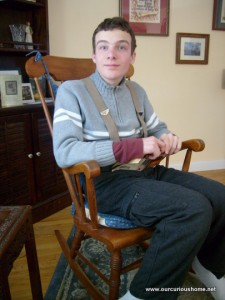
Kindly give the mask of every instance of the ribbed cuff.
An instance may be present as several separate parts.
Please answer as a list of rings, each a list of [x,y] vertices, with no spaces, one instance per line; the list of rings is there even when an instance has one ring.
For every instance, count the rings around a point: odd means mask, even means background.
[[[106,166],[114,164],[116,161],[116,159],[115,159],[112,147],[113,142],[111,141],[108,141],[104,142],[97,142],[96,145],[96,159],[100,165],[101,166]]]
[[[116,142],[113,142],[113,152],[117,162],[124,163],[126,163],[131,160],[136,158],[140,158],[143,157],[143,142],[141,138],[132,138],[130,139],[124,139],[120,141]]]

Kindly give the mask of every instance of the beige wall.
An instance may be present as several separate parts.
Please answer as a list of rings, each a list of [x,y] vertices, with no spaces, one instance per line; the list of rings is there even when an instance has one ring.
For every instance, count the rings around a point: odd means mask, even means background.
[[[193,154],[193,169],[204,169],[225,168],[225,89],[222,89],[222,74],[225,67],[225,31],[212,31],[213,0],[170,0],[170,24],[169,37],[137,36],[137,58],[135,64],[135,74],[134,79],[144,86],[160,118],[166,122],[171,130],[175,132],[184,139],[199,137],[206,141],[206,149],[200,154]],[[119,14],[119,0],[49,0],[50,51],[52,55],[75,57],[90,57],[92,52],[91,41],[92,33],[98,23],[106,17],[111,17]],[[176,34],[178,32],[210,34],[209,65],[187,65],[175,64]],[[173,163],[179,163],[179,156]]]

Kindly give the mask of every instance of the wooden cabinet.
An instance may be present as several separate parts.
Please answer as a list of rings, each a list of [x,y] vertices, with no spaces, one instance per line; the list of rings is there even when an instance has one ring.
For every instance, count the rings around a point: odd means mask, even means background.
[[[18,205],[31,204],[33,209],[33,221],[36,222],[48,216],[69,205],[71,202],[61,170],[56,165],[53,154],[52,147],[52,140],[40,105],[34,104],[8,108],[0,108],[0,205]],[[16,69],[20,68],[22,74],[23,82],[30,82],[25,70],[25,63],[27,59],[27,54],[32,51],[28,46],[32,46],[34,50],[38,50],[44,55],[49,53],[48,5],[48,0],[42,0],[30,1],[28,0],[0,0],[0,69]],[[28,44],[25,42],[17,42],[13,41],[9,25],[14,24],[25,24],[29,22],[33,31],[33,44]]]
[[[8,68],[19,67],[21,70],[24,82],[28,81],[24,66],[27,59],[26,55],[33,50],[28,49],[28,45],[25,43],[18,43],[13,42],[12,35],[10,30],[9,25],[14,24],[25,24],[29,22],[32,28],[33,32],[32,39],[33,37],[33,43],[32,45],[35,50],[39,50],[43,54],[49,54],[49,42],[48,9],[48,0],[36,0],[36,2],[25,0],[0,0],[0,68]]]
[[[33,221],[36,222],[66,207],[71,204],[64,178],[61,171],[57,166],[53,154],[52,145],[52,141],[42,109],[38,103],[33,105],[25,105],[20,107],[2,108],[0,111],[0,205],[23,205],[28,204],[32,205],[33,211]]]

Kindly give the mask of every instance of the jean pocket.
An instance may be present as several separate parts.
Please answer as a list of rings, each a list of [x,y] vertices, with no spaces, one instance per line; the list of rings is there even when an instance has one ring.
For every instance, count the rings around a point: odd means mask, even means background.
[[[130,219],[130,213],[132,206],[136,201],[139,197],[140,195],[140,193],[139,192],[135,192],[135,193],[129,204],[127,208],[126,217],[128,219]]]

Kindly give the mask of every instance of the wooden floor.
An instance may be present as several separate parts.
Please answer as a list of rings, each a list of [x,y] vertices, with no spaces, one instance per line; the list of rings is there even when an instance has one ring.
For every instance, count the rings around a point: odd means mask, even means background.
[[[68,236],[72,226],[72,219],[70,216],[70,208],[67,208],[51,216],[34,225],[35,236],[38,256],[42,283],[43,294],[45,294],[58,260],[61,253],[61,249],[55,237],[54,232],[55,229],[59,229],[63,232],[66,238]],[[23,249],[20,255],[14,264],[13,269],[10,274],[9,278],[12,300],[30,300],[32,299],[29,281],[28,269],[26,263],[25,249]],[[225,184],[225,170],[217,170],[211,171],[197,172],[202,175],[219,181]]]

